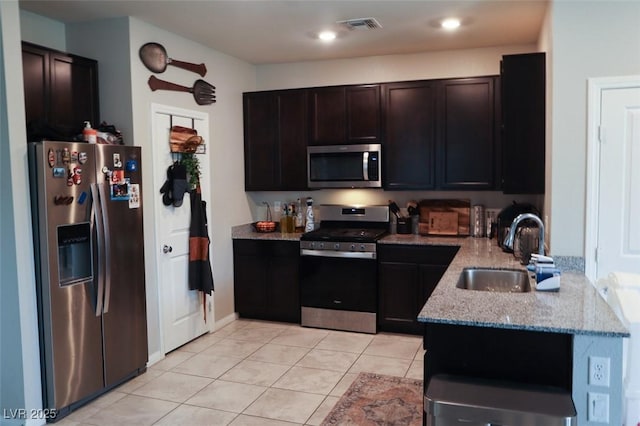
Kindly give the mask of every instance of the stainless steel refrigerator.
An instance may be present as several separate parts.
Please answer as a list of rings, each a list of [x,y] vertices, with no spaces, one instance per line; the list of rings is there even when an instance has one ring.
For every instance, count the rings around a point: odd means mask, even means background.
[[[82,404],[145,370],[148,357],[145,292],[141,162],[140,147],[119,146],[64,142],[36,142],[29,144],[29,153],[40,341],[44,407],[57,410],[59,419]]]

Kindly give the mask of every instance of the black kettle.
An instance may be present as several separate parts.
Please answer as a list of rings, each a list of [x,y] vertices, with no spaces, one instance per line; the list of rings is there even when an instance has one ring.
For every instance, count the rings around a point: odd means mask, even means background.
[[[514,200],[512,204],[504,208],[497,216],[497,238],[498,246],[502,248],[503,251],[511,253],[514,251],[504,246],[504,242],[505,238],[514,219],[519,215],[523,213],[532,213],[539,216],[539,212],[537,208],[531,204],[527,203],[516,203]]]

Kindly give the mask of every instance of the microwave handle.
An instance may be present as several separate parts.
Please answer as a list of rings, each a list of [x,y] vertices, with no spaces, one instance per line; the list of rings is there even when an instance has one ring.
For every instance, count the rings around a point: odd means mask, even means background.
[[[365,181],[369,181],[369,169],[368,171],[369,165],[369,153],[370,152],[367,151],[363,152],[363,180]]]

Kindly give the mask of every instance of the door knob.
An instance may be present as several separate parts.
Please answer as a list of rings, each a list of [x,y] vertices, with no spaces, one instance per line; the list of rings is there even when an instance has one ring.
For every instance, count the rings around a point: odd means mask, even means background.
[[[172,252],[172,246],[164,245],[162,251],[163,249],[163,253],[168,253]]]

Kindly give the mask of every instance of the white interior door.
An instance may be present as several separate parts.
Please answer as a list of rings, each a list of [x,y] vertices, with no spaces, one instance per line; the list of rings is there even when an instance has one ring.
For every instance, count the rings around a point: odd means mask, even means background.
[[[629,272],[640,273],[640,86],[630,88],[615,88],[603,90],[601,95],[599,185],[596,278],[604,277],[611,272]]]
[[[191,219],[190,198],[187,192],[181,207],[164,206],[160,190],[166,179],[167,169],[175,160],[179,159],[178,154],[171,154],[169,147],[169,135],[172,124],[196,129],[199,135],[204,137],[206,144],[209,136],[208,114],[153,104],[152,108],[153,126],[152,133],[154,166],[154,187],[156,218],[156,240],[159,244],[156,251],[158,269],[163,348],[166,353],[213,329],[213,302],[208,296],[204,306],[201,292],[189,290],[188,283],[189,241],[189,231]],[[209,153],[207,149],[206,153],[197,155],[200,163],[202,190],[202,199],[207,202],[207,217],[211,218],[210,205]],[[207,309],[207,322],[205,322],[203,309]]]

